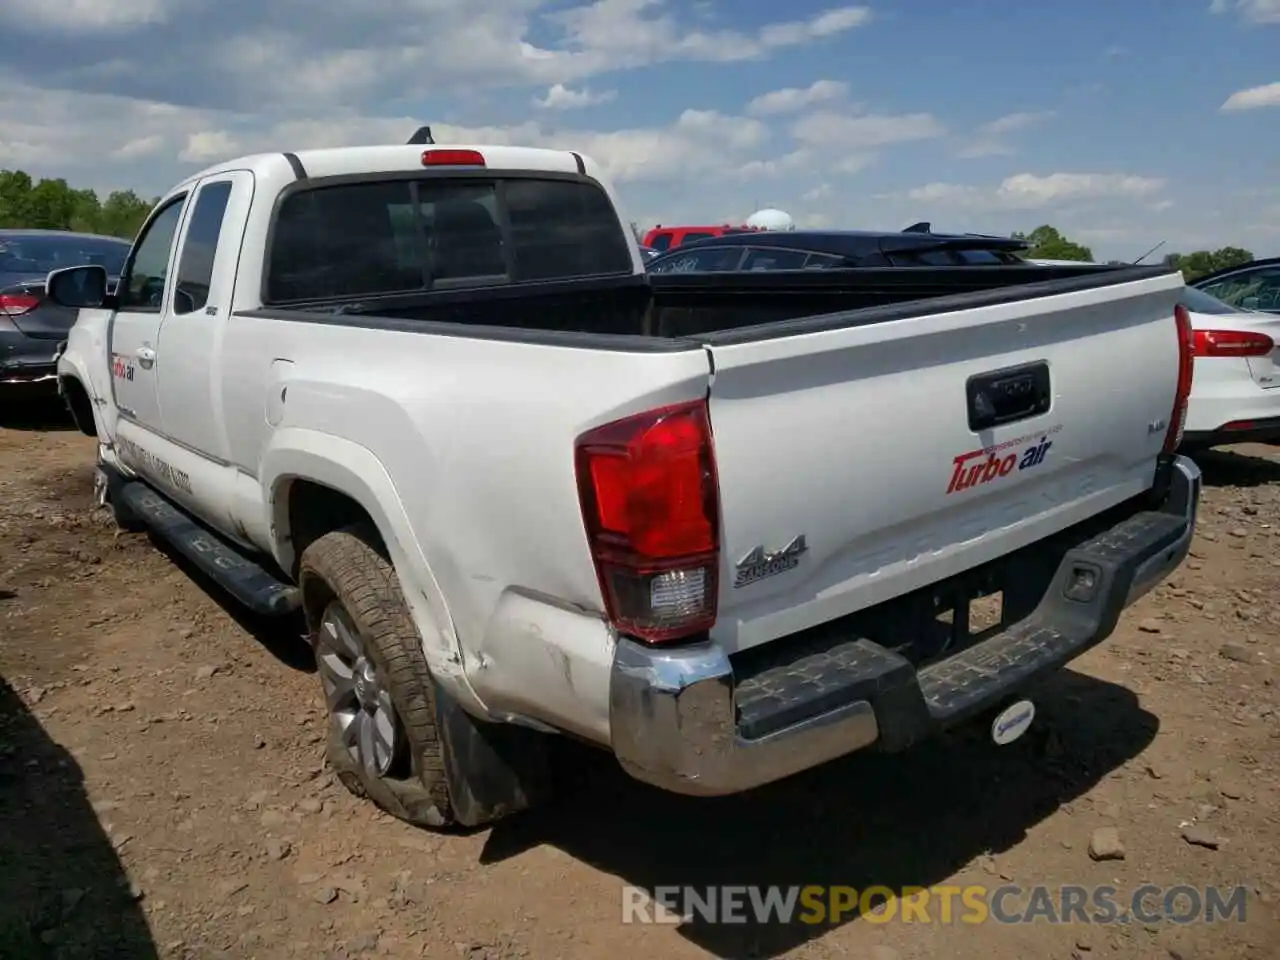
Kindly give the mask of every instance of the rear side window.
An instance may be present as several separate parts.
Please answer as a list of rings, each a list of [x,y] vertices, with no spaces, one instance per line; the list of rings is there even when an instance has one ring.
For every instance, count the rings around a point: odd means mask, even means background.
[[[208,302],[218,240],[231,192],[231,181],[217,181],[205,185],[200,189],[182,247],[174,298],[174,314],[187,314],[204,308]]]
[[[277,302],[424,291],[445,282],[451,288],[634,272],[630,249],[623,228],[606,194],[597,185],[571,180],[511,178],[502,180],[456,179],[396,180],[314,187],[288,196],[277,213],[269,259],[266,301]]]
[[[935,249],[916,251],[896,251],[890,254],[891,262],[896,266],[958,266],[981,265],[1006,265],[1020,262],[1017,258],[1003,251],[995,251],[979,249]]]
[[[650,268],[651,272],[664,273],[717,272],[736,270],[742,257],[742,246],[708,246],[682,252],[678,247],[661,261],[653,263]]]
[[[750,271],[793,270],[801,269],[805,264],[808,255],[807,251],[772,248],[752,248],[740,269]]]

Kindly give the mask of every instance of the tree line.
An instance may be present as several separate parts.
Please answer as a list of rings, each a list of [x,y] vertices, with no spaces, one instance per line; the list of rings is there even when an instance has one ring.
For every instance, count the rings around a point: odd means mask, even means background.
[[[1200,250],[1188,254],[1172,253],[1165,255],[1162,260],[1165,265],[1180,269],[1188,283],[1215,271],[1245,264],[1255,259],[1251,251],[1236,246],[1227,246],[1214,250]],[[1013,238],[1025,240],[1033,245],[1025,254],[1030,258],[1084,261],[1094,261],[1090,248],[1069,239],[1053,226],[1044,224],[1027,233],[1014,233]],[[1109,261],[1115,265],[1124,261]]]
[[[63,179],[34,179],[22,170],[0,170],[0,228],[52,229],[103,234],[132,240],[159,198],[144,199],[132,191],[113,191],[103,200],[91,189],[74,189]],[[1255,258],[1249,250],[1228,246],[1213,251],[1201,250],[1187,254],[1171,253],[1162,258],[1164,263],[1182,270],[1187,281],[1191,281],[1216,270],[1247,263]],[[1069,239],[1055,227],[1045,224],[1025,233],[1013,233],[1014,237],[1032,243],[1027,255],[1033,258],[1087,261],[1094,259],[1090,248]],[[642,230],[633,222],[630,226],[640,241]]]
[[[0,228],[64,230],[100,234],[132,240],[159,198],[144,199],[132,191],[113,191],[103,200],[92,189],[74,189],[63,179],[43,179],[36,181],[26,172],[19,170],[0,170]]]

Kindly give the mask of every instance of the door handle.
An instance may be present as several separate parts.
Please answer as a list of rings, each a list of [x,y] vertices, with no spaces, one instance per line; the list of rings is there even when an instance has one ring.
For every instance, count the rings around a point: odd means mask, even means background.
[[[135,352],[140,366],[146,369],[150,369],[153,365],[155,361],[155,353],[154,349],[147,347],[141,347]]]

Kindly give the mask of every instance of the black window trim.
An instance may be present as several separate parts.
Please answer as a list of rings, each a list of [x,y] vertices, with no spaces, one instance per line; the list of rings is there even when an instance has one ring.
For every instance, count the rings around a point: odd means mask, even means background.
[[[273,201],[265,239],[259,300],[263,307],[287,308],[302,304],[314,304],[351,299],[334,297],[284,300],[271,300],[270,289],[274,245],[281,208],[288,199],[298,193],[340,186],[407,181],[416,204],[419,182],[436,180],[471,180],[495,183],[495,196],[506,180],[547,180],[577,183],[599,190],[608,202],[615,222],[624,239],[630,237],[630,227],[622,222],[618,207],[600,182],[589,175],[559,171],[513,169],[463,169],[444,167],[419,170],[342,174],[293,181],[281,189]],[[426,290],[397,292],[424,295],[432,292],[500,286],[517,287],[546,283],[538,280],[518,281],[506,277],[447,278],[433,281]],[[510,223],[502,197],[495,197],[505,247],[511,247]],[[599,278],[633,276],[635,271],[634,264],[625,272],[594,275]],[[507,269],[511,269],[511,254],[507,254]],[[371,296],[365,295],[354,299],[367,300]]]
[[[165,279],[165,296],[158,307],[125,304],[122,295],[127,293],[137,255],[156,221],[175,205],[184,205],[192,193],[189,188],[170,197],[158,204],[141,227],[124,265],[117,283],[117,303],[116,308],[119,312],[158,314],[164,310],[170,279],[167,273]],[[181,211],[169,248],[169,257],[173,256],[175,243],[184,225]]]
[[[178,258],[176,265],[173,293],[174,297],[172,315],[176,317],[186,317],[202,312],[208,304],[208,293],[204,304],[189,311],[181,312],[176,305],[178,287],[181,282],[182,262],[190,232],[190,227],[206,188],[226,183],[228,189],[219,224],[219,234],[214,246],[214,258],[210,266],[211,273],[210,280],[211,284],[213,268],[216,264],[217,249],[221,244],[222,227],[226,224],[226,215],[234,195],[235,181],[229,174],[215,174],[201,181],[188,195],[195,200],[186,223],[182,225],[182,242],[177,252]]]

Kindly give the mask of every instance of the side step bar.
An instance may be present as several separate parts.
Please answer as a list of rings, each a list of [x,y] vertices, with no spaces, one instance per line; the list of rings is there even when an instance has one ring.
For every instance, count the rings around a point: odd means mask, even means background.
[[[297,587],[281,580],[219,537],[194,521],[189,515],[142,482],[134,480],[113,485],[112,496],[118,497],[122,505],[152,532],[168,543],[249,610],[264,616],[279,616],[298,610],[302,595]]]

